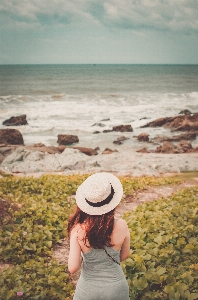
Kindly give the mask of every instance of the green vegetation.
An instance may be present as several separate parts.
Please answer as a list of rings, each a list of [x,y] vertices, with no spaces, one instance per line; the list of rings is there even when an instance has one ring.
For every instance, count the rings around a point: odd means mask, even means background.
[[[66,235],[67,220],[75,203],[73,196],[78,186],[86,179],[88,175],[72,175],[68,176],[58,175],[45,175],[38,178],[26,177],[4,176],[0,181],[0,203],[7,203],[9,208],[4,214],[0,214],[0,263],[11,263],[10,267],[0,272],[0,283],[1,299],[6,300],[24,299],[57,300],[68,300],[72,298],[74,288],[67,270],[67,266],[62,266],[52,258],[53,246],[59,244]],[[178,219],[178,208],[176,203],[186,197],[176,195],[174,200],[165,200],[140,206],[136,212],[129,213],[126,217],[131,228],[132,242],[131,246],[133,251],[131,258],[127,260],[123,266],[131,286],[131,295],[137,299],[165,299],[165,295],[171,299],[180,299],[172,297],[172,287],[177,291],[171,281],[173,276],[176,284],[181,281],[183,285],[178,290],[184,290],[183,295],[189,290],[190,296],[181,299],[194,299],[195,287],[198,278],[194,275],[197,270],[195,253],[197,249],[196,239],[197,227],[192,221],[197,218],[197,211],[193,204],[197,196],[192,196],[198,192],[192,189],[186,192],[187,198],[185,204],[181,202],[181,207],[188,212],[185,216],[187,223],[182,222],[183,230]],[[176,184],[181,181],[177,178],[166,178],[144,177],[139,178],[123,177],[121,179],[125,194],[132,194],[136,191],[144,189],[151,185],[159,185]],[[175,226],[175,234],[181,231],[181,241],[172,232],[168,234],[169,226]],[[177,213],[170,218],[162,210],[171,213],[175,207]],[[157,276],[152,277],[152,270],[156,271],[160,278],[160,283]],[[174,273],[176,268],[174,264],[181,266],[178,272]],[[184,229],[189,233],[188,238],[184,234]],[[169,264],[164,262],[175,257]],[[160,220],[164,225],[163,230],[160,226]],[[182,279],[178,279],[178,274],[182,274]],[[168,244],[166,251],[164,239]],[[168,252],[168,258],[164,260]],[[195,261],[189,262],[191,258]],[[177,245],[177,249],[172,251]],[[151,285],[151,290],[147,287]],[[182,214],[183,221],[185,220]]]
[[[128,280],[131,295],[131,299],[140,299],[144,300],[155,299],[187,299],[189,300],[198,299],[198,186],[195,188],[189,188],[176,193],[169,199],[162,199],[140,205],[135,212],[126,214],[125,217],[131,232],[131,248],[132,252],[130,256],[122,265]]]

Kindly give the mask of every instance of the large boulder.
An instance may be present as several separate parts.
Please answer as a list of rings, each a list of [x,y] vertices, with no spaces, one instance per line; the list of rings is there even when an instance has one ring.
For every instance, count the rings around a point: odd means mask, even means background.
[[[2,124],[6,126],[15,126],[26,125],[28,124],[26,119],[26,115],[20,115],[22,116],[12,117],[9,119],[5,120]]]
[[[24,142],[22,134],[18,130],[14,129],[0,129],[0,144],[4,144],[17,145],[24,145]]]
[[[121,125],[115,126],[113,127],[113,131],[120,132],[132,132],[133,130],[131,125],[129,124],[127,125]]]
[[[60,134],[59,136],[58,134],[58,139],[57,141],[59,145],[71,145],[71,144],[79,142],[79,140],[78,136],[74,135],[64,135]]]

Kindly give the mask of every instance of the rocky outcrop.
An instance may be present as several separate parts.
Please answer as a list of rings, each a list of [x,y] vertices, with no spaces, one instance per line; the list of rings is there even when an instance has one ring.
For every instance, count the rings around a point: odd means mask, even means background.
[[[128,125],[121,125],[115,126],[113,127],[113,131],[120,132],[132,132],[133,130],[131,125],[130,124]]]
[[[13,129],[0,129],[0,144],[4,144],[17,145],[23,145],[24,143],[23,137],[19,130]]]
[[[26,115],[20,115],[22,116],[12,117],[9,119],[5,120],[2,124],[6,126],[15,126],[26,125],[28,124],[26,119]]]
[[[174,117],[170,117],[160,118],[154,121],[150,122],[140,128],[152,127],[156,127],[163,126],[172,130],[173,131],[187,131],[196,132],[197,136],[198,134],[198,113],[191,115],[183,115]]]
[[[118,138],[114,141],[113,142],[114,144],[118,144],[119,145],[123,144],[124,141],[130,139],[124,136],[122,136]]]
[[[78,136],[74,135],[64,135],[60,134],[59,136],[58,134],[58,138],[57,143],[60,145],[70,145],[74,143],[78,143],[79,141],[79,140]]]
[[[148,142],[149,140],[149,135],[148,134],[143,132],[144,133],[142,133],[137,137],[139,141],[144,142]]]
[[[104,133],[112,132],[114,130],[106,129],[108,130],[103,130],[103,134]]]

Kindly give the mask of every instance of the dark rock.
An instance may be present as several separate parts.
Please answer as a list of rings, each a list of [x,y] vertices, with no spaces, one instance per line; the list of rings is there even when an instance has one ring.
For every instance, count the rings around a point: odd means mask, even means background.
[[[118,138],[116,138],[118,139],[112,142],[115,144],[121,145],[123,142],[124,141],[130,139],[125,137],[126,136],[122,136]]]
[[[180,111],[179,114],[189,115],[193,114],[187,109]]]
[[[141,149],[136,151],[136,152],[143,153],[148,153],[148,150],[144,147],[145,148],[141,148]]]
[[[147,142],[149,141],[149,135],[146,133],[141,133],[138,137],[139,142],[140,141]]]
[[[140,118],[140,120],[149,119],[148,117],[142,117],[144,118]]]
[[[114,130],[108,130],[110,129],[106,130],[103,130],[103,134],[104,133],[112,132]]]
[[[2,124],[6,126],[15,126],[26,125],[28,124],[26,119],[26,115],[20,115],[22,116],[12,117],[9,119],[5,120]]]
[[[173,143],[165,141],[161,146],[157,147],[157,149],[153,152],[158,153],[164,153],[168,154],[181,153],[184,151],[180,150],[180,152],[175,145]]]
[[[101,122],[104,121],[110,121],[110,118],[105,119],[101,120]]]
[[[182,149],[184,153],[190,151],[191,151],[192,147],[191,143],[190,142],[185,140],[181,140],[178,144],[177,146]]]
[[[91,148],[81,147],[69,147],[75,149],[76,149],[85,154],[89,156],[96,155],[98,154],[96,150]]]
[[[197,131],[197,135],[194,131],[193,133],[190,132],[186,133],[170,137],[164,136],[158,136],[153,139],[154,140],[158,142],[168,141],[170,142],[184,140],[191,140],[196,139],[196,135],[197,137],[198,133]]]
[[[98,147],[97,147],[93,150],[98,151],[101,149]]]
[[[100,123],[96,123],[91,126],[94,126],[105,127],[107,125]]]
[[[172,117],[167,117],[163,118],[159,118],[142,126],[141,127],[141,128],[152,127],[159,127],[163,126],[168,123],[172,121],[174,118]]]
[[[132,132],[133,130],[131,125],[117,125],[119,126],[114,126],[113,129],[113,131],[120,132]]]
[[[99,134],[101,132],[99,131],[94,131],[93,134]]]
[[[113,150],[109,148],[105,148],[105,150],[101,153],[104,154],[111,154],[115,152],[119,152],[117,150]]]
[[[0,129],[0,144],[3,143],[13,145],[24,145],[24,142],[22,134],[18,130],[14,129]]]
[[[79,142],[79,138],[75,135],[58,135],[58,139],[57,143],[60,145],[68,145]]]

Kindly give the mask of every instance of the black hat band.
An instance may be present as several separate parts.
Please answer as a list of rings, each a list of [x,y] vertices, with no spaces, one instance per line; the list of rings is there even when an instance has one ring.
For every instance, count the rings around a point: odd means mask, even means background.
[[[95,207],[100,207],[110,203],[110,202],[112,199],[114,195],[114,193],[115,193],[113,188],[111,184],[111,192],[109,196],[104,200],[100,202],[94,203],[89,201],[85,198],[86,201],[90,206]]]

